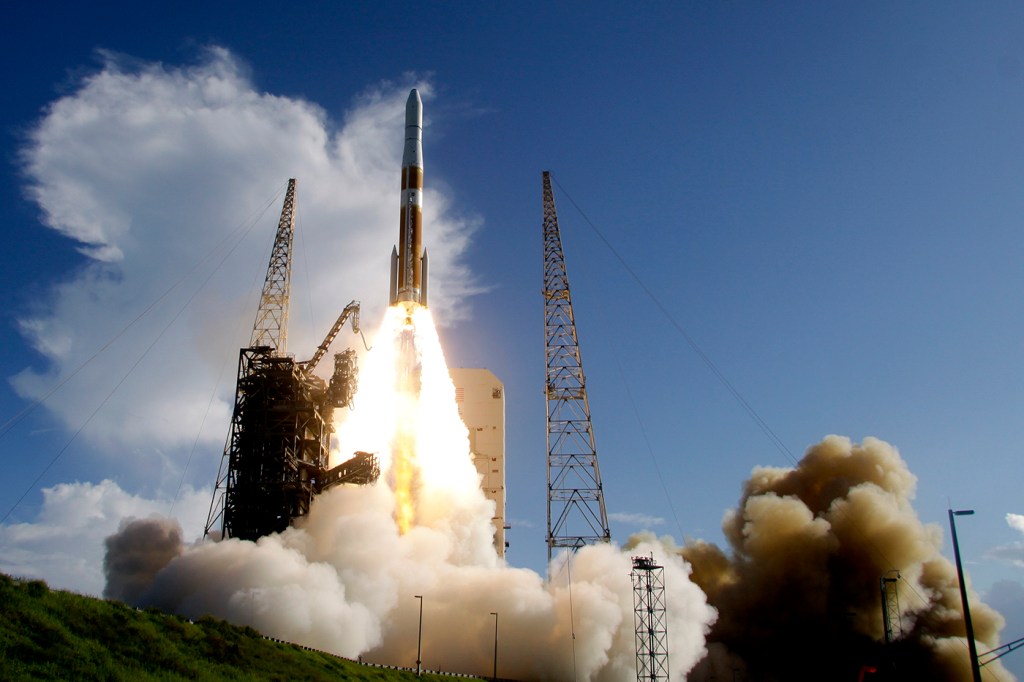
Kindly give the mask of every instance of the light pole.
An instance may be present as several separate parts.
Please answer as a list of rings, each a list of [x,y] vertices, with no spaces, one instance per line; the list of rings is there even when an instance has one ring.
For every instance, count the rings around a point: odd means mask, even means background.
[[[497,682],[497,665],[498,643],[498,612],[490,612],[495,618],[494,650],[493,665],[493,673],[492,677],[495,682]]]
[[[959,550],[954,518],[956,516],[974,515],[974,510],[962,510],[956,511],[949,509],[948,511],[955,559],[961,595],[972,673],[974,682],[982,682],[976,645],[962,566]]]
[[[418,639],[416,669],[417,676],[421,675],[421,661],[422,639],[423,606],[423,599],[422,595],[415,595],[416,598],[420,600],[419,607],[419,616]]]

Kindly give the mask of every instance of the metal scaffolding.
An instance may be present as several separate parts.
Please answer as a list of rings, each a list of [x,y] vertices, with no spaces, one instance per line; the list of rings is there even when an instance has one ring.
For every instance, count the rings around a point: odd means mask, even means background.
[[[285,353],[295,208],[295,179],[289,182],[249,348],[240,349],[234,408],[205,529],[206,536],[220,524],[221,536],[251,540],[286,529],[295,519],[307,515],[314,497],[329,488],[342,483],[367,484],[379,478],[379,465],[373,453],[356,453],[353,458],[331,469],[327,469],[334,409],[350,406],[358,384],[355,352],[349,349],[335,355],[335,367],[329,383],[313,373],[347,320],[351,319],[354,332],[358,333],[359,302],[353,301],[345,308],[310,361],[298,363]]]
[[[666,606],[664,586],[664,568],[656,564],[652,557],[632,557],[633,569],[631,575],[634,596],[635,620],[636,667],[638,682],[654,682],[669,679],[669,657],[667,646]]]
[[[889,644],[898,639],[902,639],[904,635],[901,621],[897,587],[900,576],[898,572],[892,571],[896,573],[896,577],[890,577],[884,576],[880,578],[880,590],[885,642]]]
[[[547,542],[549,563],[557,548],[570,548],[574,551],[584,545],[611,541],[586,388],[561,240],[549,173],[545,170],[543,178],[544,297],[545,307],[547,434],[547,473],[548,491],[547,514]]]
[[[292,359],[273,356],[269,348],[247,348],[241,350],[235,406],[227,455],[229,464],[226,486],[223,526],[224,536],[252,540],[271,533],[283,531],[293,519],[306,514],[318,487],[318,474],[326,468],[329,447],[330,427],[315,395]]]
[[[254,348],[268,346],[279,355],[286,354],[288,313],[290,296],[291,256],[294,233],[296,179],[289,179],[286,194],[256,318],[249,346]]]

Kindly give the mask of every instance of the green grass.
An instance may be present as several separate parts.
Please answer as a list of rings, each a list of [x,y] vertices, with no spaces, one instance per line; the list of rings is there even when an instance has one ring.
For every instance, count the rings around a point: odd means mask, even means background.
[[[140,611],[118,602],[101,600],[49,589],[43,581],[14,579],[0,573],[0,680],[101,680],[106,681],[173,680],[365,680],[369,682],[413,682],[418,678],[411,672],[373,668],[325,654],[263,639],[256,630],[205,617],[194,623],[153,609]],[[420,680],[452,680],[441,676],[424,675]]]

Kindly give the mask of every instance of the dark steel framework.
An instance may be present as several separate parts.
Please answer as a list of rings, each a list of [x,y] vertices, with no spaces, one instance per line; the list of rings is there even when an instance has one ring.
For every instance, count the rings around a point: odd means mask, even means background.
[[[289,179],[279,223],[249,347],[269,347],[278,355],[286,354],[288,317],[290,294],[291,257],[294,233],[296,179]]]
[[[665,597],[664,568],[656,563],[652,557],[632,557],[633,567],[631,574],[634,595],[635,621],[636,668],[638,682],[654,682],[669,679],[669,656],[667,646],[666,604]]]
[[[224,536],[251,540],[286,529],[293,519],[307,514],[314,495],[318,493],[321,473],[325,470],[329,451],[330,426],[313,388],[304,381],[304,376],[291,358],[278,357],[265,347],[241,349],[236,400],[228,446],[228,467],[223,524]]]
[[[584,545],[610,541],[610,534],[583,370],[550,176],[546,170],[543,176],[544,303],[546,348],[547,460],[548,501],[547,506],[547,541],[549,562],[559,547],[576,550]]]
[[[207,536],[220,523],[221,536],[251,540],[286,529],[295,519],[308,514],[314,496],[340,483],[367,484],[379,478],[379,465],[373,453],[358,453],[351,459],[331,469],[327,469],[334,408],[350,406],[358,383],[354,351],[349,349],[335,355],[335,369],[329,383],[312,373],[345,323],[351,317],[354,332],[358,333],[359,302],[353,301],[344,310],[310,361],[299,363],[285,355],[295,201],[295,181],[290,179],[249,348],[240,349],[235,405],[205,530]]]
[[[901,619],[897,588],[900,575],[896,571],[896,577],[884,576],[880,578],[880,587],[885,643],[889,644],[904,636]]]

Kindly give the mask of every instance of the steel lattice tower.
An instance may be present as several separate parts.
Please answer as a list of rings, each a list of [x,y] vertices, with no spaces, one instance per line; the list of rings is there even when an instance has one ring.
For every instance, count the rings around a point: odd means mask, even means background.
[[[570,548],[574,551],[584,545],[610,541],[610,536],[591,418],[564,257],[549,172],[543,173],[544,296],[545,306],[547,430],[547,472],[548,492],[547,515],[547,539],[549,563],[557,548]]]
[[[269,347],[274,350],[276,355],[282,356],[286,353],[288,317],[290,290],[291,256],[294,232],[295,214],[295,179],[289,179],[286,194],[256,318],[249,347]]]
[[[904,635],[901,619],[897,588],[900,575],[896,572],[896,578],[884,576],[880,578],[880,586],[884,633],[886,645],[898,639],[902,639]]]
[[[631,575],[634,596],[635,622],[636,664],[637,682],[655,682],[669,679],[669,659],[667,647],[666,605],[664,590],[664,568],[656,564],[652,557],[632,557],[633,569]]]

